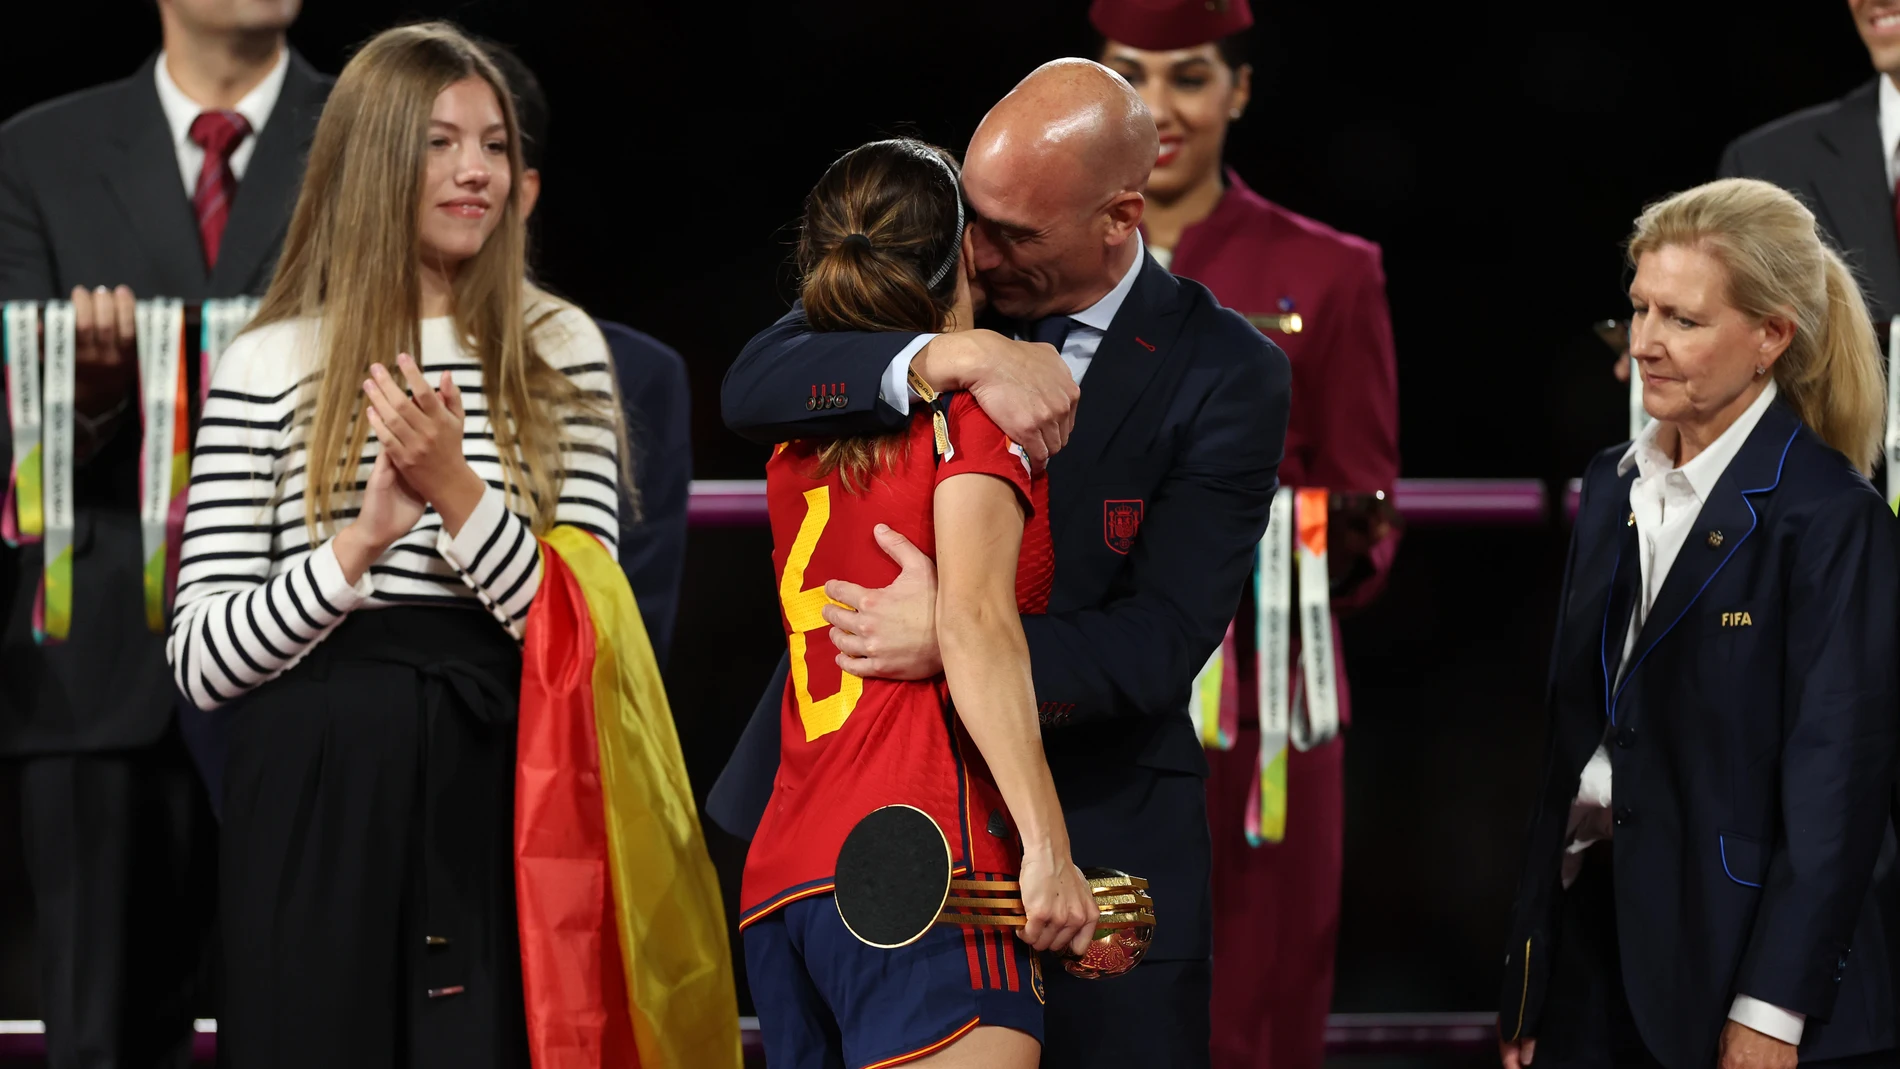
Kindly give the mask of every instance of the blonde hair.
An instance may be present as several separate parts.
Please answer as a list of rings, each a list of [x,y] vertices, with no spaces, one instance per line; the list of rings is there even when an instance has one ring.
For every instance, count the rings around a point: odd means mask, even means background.
[[[492,87],[506,124],[509,170],[518,177],[523,169],[516,113],[505,81],[485,53],[452,25],[431,23],[394,28],[375,36],[352,58],[335,83],[313,138],[304,179],[274,278],[250,329],[298,317],[321,317],[319,369],[305,382],[297,411],[306,445],[305,518],[313,545],[354,494],[369,429],[360,385],[378,360],[391,367],[398,352],[420,353],[420,264],[419,215],[430,119],[437,95],[456,82],[478,76]],[[461,264],[453,284],[454,333],[478,360],[506,491],[540,534],[552,527],[560,490],[564,412],[615,428],[626,450],[618,406],[587,396],[536,352],[533,332],[565,306],[526,283],[525,223],[515,182],[495,229],[475,256]],[[529,300],[550,307],[533,325],[524,321]]]
[[[1841,256],[1823,239],[1813,213],[1790,193],[1770,183],[1752,179],[1723,179],[1686,190],[1648,207],[1637,220],[1627,248],[1632,267],[1647,253],[1666,246],[1694,247],[1713,256],[1726,268],[1728,302],[1750,316],[1784,315],[1794,322],[1794,338],[1772,370],[1782,396],[1805,424],[1866,474],[1880,453],[1886,391],[1878,344],[1862,293]]]

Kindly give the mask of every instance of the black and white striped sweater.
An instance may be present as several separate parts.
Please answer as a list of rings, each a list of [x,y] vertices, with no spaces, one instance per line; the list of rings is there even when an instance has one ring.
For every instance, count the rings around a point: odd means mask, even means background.
[[[483,605],[518,639],[541,578],[540,554],[526,518],[508,509],[479,364],[455,336],[451,318],[423,320],[420,364],[432,385],[446,369],[465,398],[465,457],[490,488],[456,537],[451,539],[432,508],[353,585],[346,582],[329,539],[312,549],[304,512],[304,432],[297,419],[309,413],[302,386],[317,370],[316,319],[274,323],[239,336],[218,361],[194,450],[169,655],[178,684],[199,708],[213,709],[289,669],[351,611],[394,605]],[[617,554],[618,473],[613,432],[574,416],[567,423],[557,520],[592,532]],[[565,304],[535,328],[537,352],[592,397],[611,398],[611,358],[600,331],[581,311]],[[358,488],[366,481],[380,447],[372,436],[359,467]],[[528,311],[530,323],[548,312],[544,304]],[[345,522],[357,514],[351,501],[338,518]]]

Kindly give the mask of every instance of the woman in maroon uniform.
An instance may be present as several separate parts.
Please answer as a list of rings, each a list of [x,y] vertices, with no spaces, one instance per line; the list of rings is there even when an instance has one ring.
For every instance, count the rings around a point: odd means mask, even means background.
[[[1083,948],[1094,933],[1092,895],[1070,856],[1063,817],[1042,749],[1020,612],[1042,611],[1052,575],[1048,527],[1027,459],[965,395],[937,399],[919,382],[923,398],[906,430],[879,437],[800,441],[781,446],[766,467],[774,556],[791,667],[782,709],[780,766],[771,801],[748,853],[740,902],[748,971],[770,1063],[777,1069],[928,1065],[1033,1067],[1041,1054],[1041,983],[1030,949]],[[808,198],[799,250],[805,315],[818,330],[968,330],[973,316],[959,179],[948,154],[915,140],[898,139],[867,144],[835,161]],[[866,946],[847,930],[830,895],[838,851],[854,824],[877,807],[906,804],[929,814],[946,835],[956,875],[1019,879],[1027,923],[1018,940],[999,928],[937,927],[915,943],[892,950]],[[936,560],[943,675],[914,682],[862,679],[843,671],[822,614],[827,580],[883,587],[897,574],[875,537],[887,525]]]
[[[1128,79],[1151,108],[1160,136],[1160,152],[1147,189],[1143,230],[1150,253],[1169,270],[1207,285],[1221,302],[1261,325],[1292,360],[1295,397],[1280,474],[1283,485],[1361,493],[1392,490],[1398,474],[1396,369],[1378,246],[1289,211],[1255,194],[1222,161],[1227,130],[1249,105],[1251,68],[1246,61],[1246,32],[1253,22],[1247,0],[1094,0],[1089,17],[1101,39],[1092,55]],[[1247,948],[1247,953],[1217,953],[1213,965],[1212,1060],[1216,1068],[1318,1069],[1331,994],[1343,848],[1343,739],[1289,753],[1285,841],[1251,847],[1242,828],[1251,790],[1257,790],[1259,740],[1250,627],[1235,628],[1240,649],[1239,733],[1232,750],[1208,752],[1214,927],[1218,946]],[[1397,546],[1390,535],[1367,543],[1335,524],[1329,538],[1335,610],[1363,605],[1381,587]],[[1341,719],[1349,713],[1344,665],[1336,659]]]

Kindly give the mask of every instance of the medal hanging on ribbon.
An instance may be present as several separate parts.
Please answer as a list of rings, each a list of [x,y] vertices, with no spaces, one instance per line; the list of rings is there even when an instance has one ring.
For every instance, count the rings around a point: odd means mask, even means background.
[[[43,402],[42,487],[44,504],[43,575],[32,614],[35,641],[49,645],[65,641],[70,632],[72,612],[73,541],[75,513],[73,498],[76,358],[74,313],[70,302],[49,302],[45,305]]]
[[[1294,525],[1294,492],[1283,487],[1274,494],[1266,533],[1260,545],[1255,572],[1256,594],[1255,638],[1260,751],[1245,822],[1245,832],[1250,846],[1281,842],[1285,835],[1287,808],[1288,737],[1292,697],[1290,680]]]
[[[1190,702],[1190,718],[1204,748],[1225,751],[1233,748],[1238,732],[1238,690],[1235,631],[1231,621],[1222,640],[1194,680]]]
[[[217,361],[230,343],[256,313],[260,303],[254,298],[208,299],[201,307],[199,403],[201,407],[209,392]]]
[[[1885,443],[1886,475],[1886,494],[1891,507],[1900,513],[1900,379],[1895,378],[1900,369],[1900,315],[1890,321],[1888,364],[1888,406]]]
[[[4,497],[0,499],[0,536],[12,547],[39,541],[43,531],[41,427],[42,409],[38,302],[27,301],[7,302],[0,314],[0,341],[4,342],[5,386],[11,433],[11,465]]]
[[[1296,499],[1296,521],[1298,537],[1299,604],[1304,717],[1296,716],[1291,726],[1290,737],[1294,747],[1303,753],[1333,740],[1339,733],[1338,683],[1330,602],[1330,579],[1327,544],[1329,503],[1327,490],[1299,490]]]
[[[175,558],[168,531],[175,499],[182,505],[188,477],[188,423],[183,304],[176,299],[140,301],[136,309],[143,430],[140,467],[140,525],[144,561],[143,578],[146,621],[149,629],[161,635],[166,628]]]

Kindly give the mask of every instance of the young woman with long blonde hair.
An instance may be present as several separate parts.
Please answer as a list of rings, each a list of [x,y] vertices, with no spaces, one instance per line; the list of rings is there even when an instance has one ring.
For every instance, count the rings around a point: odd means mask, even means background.
[[[616,548],[619,438],[606,345],[584,313],[526,284],[517,127],[505,83],[484,54],[452,27],[436,24],[393,29],[368,42],[341,74],[318,128],[281,263],[258,317],[218,363],[195,454],[170,656],[180,687],[202,708],[245,697],[231,733],[221,848],[226,1004],[220,1016],[221,1054],[238,1067],[527,1066],[510,845],[521,629],[542,577],[535,536],[559,522],[585,528]]]

